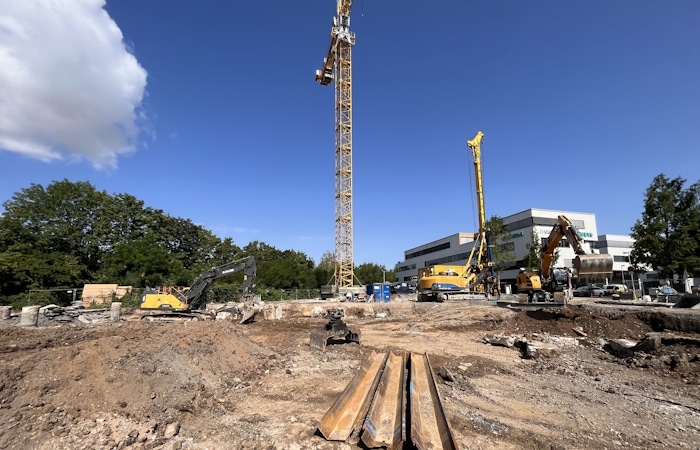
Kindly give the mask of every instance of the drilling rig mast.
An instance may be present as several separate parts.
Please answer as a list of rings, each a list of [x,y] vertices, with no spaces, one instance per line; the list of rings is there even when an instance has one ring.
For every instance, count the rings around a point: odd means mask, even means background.
[[[325,86],[335,81],[335,240],[334,271],[335,283],[338,288],[352,287],[354,278],[353,244],[352,185],[352,102],[351,51],[355,41],[355,34],[349,30],[350,14],[353,0],[337,0],[337,13],[333,20],[330,45],[322,69],[316,71],[316,81]]]

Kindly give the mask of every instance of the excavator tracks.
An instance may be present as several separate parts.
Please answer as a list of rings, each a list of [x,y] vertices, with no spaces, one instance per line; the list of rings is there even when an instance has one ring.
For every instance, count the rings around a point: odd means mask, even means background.
[[[458,449],[443,407],[430,362],[427,354],[411,353],[373,353],[364,361],[360,370],[320,421],[318,430],[327,440],[346,441],[357,431],[364,448],[401,449],[407,441],[420,450],[449,450]]]

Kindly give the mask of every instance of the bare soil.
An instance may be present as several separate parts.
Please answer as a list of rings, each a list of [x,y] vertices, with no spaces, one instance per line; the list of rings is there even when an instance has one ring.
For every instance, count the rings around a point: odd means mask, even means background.
[[[96,325],[73,324],[47,328],[21,328],[6,320],[0,327],[0,449],[347,449],[360,448],[356,434],[346,442],[329,442],[315,432],[320,419],[354,376],[364,356],[373,351],[396,350],[428,353],[436,373],[440,392],[454,434],[462,449],[635,449],[700,448],[700,354],[697,311],[684,311],[675,316],[666,308],[624,307],[583,303],[528,311],[485,304],[448,303],[440,304],[395,301],[381,304],[292,302],[272,305],[283,313],[280,320],[265,320],[261,313],[253,324],[241,325],[231,320],[160,323],[141,321],[138,314],[125,311],[121,322]],[[342,305],[349,328],[361,331],[361,344],[330,345],[325,353],[309,347],[309,333],[325,324],[318,310]],[[664,332],[679,338],[651,351],[621,356],[611,353],[608,342],[613,339],[641,340],[649,332]],[[526,359],[519,348],[486,344],[484,337],[509,336],[554,344],[559,350],[535,359]]]

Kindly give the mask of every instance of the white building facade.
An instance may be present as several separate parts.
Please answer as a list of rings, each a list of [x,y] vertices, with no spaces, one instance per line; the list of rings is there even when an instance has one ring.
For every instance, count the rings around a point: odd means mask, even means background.
[[[606,253],[613,256],[613,272],[618,275],[622,272],[627,272],[631,264],[630,257],[634,244],[634,239],[629,236],[621,235],[604,234],[599,236],[595,247],[602,253]]]
[[[546,242],[559,215],[564,215],[577,227],[584,240],[584,247],[587,252],[594,252],[599,241],[595,213],[547,210],[543,209],[529,209],[503,218],[505,224],[511,235],[510,240],[502,244],[510,247],[507,249],[515,254],[516,260],[511,267],[501,273],[501,282],[513,283],[519,270],[524,266],[523,262],[529,252],[527,245],[532,242],[533,232],[540,243]],[[411,281],[417,278],[418,269],[435,264],[444,264],[463,265],[467,264],[470,252],[475,242],[476,233],[459,233],[404,251],[404,260],[395,266],[396,281]],[[559,244],[559,257],[553,264],[557,267],[573,267],[574,251],[565,238]],[[621,255],[632,248],[625,247],[614,250]]]

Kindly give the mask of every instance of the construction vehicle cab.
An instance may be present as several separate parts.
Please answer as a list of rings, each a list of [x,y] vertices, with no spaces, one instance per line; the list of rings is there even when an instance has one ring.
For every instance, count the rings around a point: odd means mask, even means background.
[[[612,276],[613,259],[611,255],[603,254],[591,254],[585,250],[583,238],[578,230],[566,216],[559,215],[556,223],[552,229],[545,245],[540,252],[540,268],[536,271],[529,271],[522,268],[516,279],[516,285],[519,292],[528,294],[528,302],[548,301],[553,299],[552,293],[560,289],[566,278],[567,287],[571,279],[578,277],[589,279],[604,279]],[[576,256],[573,262],[574,268],[552,268],[552,263],[556,249],[564,237],[574,249]]]

